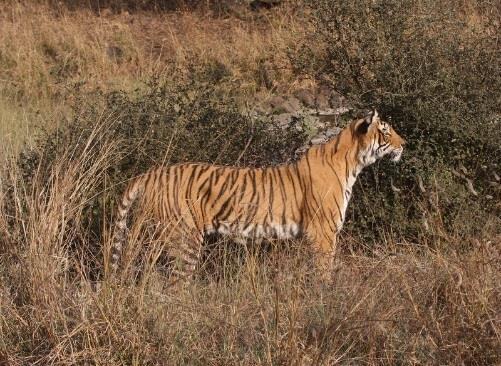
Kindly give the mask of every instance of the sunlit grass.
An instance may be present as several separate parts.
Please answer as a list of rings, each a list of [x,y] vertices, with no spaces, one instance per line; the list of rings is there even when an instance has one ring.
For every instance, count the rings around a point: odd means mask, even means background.
[[[421,242],[410,242],[387,230],[381,235],[386,239],[375,246],[342,232],[340,262],[331,285],[322,284],[314,273],[307,241],[275,242],[261,247],[221,243],[207,249],[194,280],[185,286],[168,287],[168,273],[157,253],[165,244],[149,234],[141,216],[133,215],[120,270],[113,276],[108,270],[114,194],[117,187],[109,174],[134,144],[114,135],[115,114],[82,113],[82,127],[63,143],[52,156],[38,155],[28,175],[17,159],[24,144],[33,145],[41,129],[53,130],[82,105],[104,102],[85,98],[87,91],[133,91],[152,78],[166,79],[213,69],[219,88],[239,97],[242,104],[293,89],[299,82],[289,68],[286,49],[304,35],[304,22],[289,7],[257,18],[213,18],[197,12],[163,13],[95,13],[87,10],[54,12],[50,7],[10,1],[0,5],[0,365],[150,364],[155,365],[323,365],[344,364],[395,365],[462,364],[483,365],[498,364],[501,342],[499,285],[501,281],[498,218],[490,215],[480,237],[468,237],[446,229],[440,215],[445,208],[434,201],[424,208],[427,230]],[[133,126],[138,115],[146,126],[156,117],[156,129],[164,119],[148,114],[149,103],[121,103],[133,115],[124,126]],[[426,202],[445,195],[437,183],[422,200]],[[213,148],[226,153],[235,141],[222,138],[222,145],[212,140]],[[261,86],[260,72],[271,72],[273,87]],[[191,157],[194,141],[182,141],[184,150],[172,150]],[[171,141],[157,141],[166,161]],[[363,192],[352,199],[364,202],[371,192]],[[105,144],[97,136],[108,128]],[[100,204],[96,223],[93,203]],[[221,136],[228,136],[228,126],[223,126]],[[90,231],[90,221],[99,227]],[[166,113],[161,107],[155,113]]]

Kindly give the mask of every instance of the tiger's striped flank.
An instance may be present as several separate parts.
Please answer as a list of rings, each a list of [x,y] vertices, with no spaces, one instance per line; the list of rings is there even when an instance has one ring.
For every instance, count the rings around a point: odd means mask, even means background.
[[[134,201],[140,201],[140,211],[145,213],[162,226],[168,227],[168,255],[177,259],[178,264],[172,271],[177,278],[188,279],[193,274],[200,256],[204,235],[215,233],[241,238],[272,238],[285,239],[306,236],[316,252],[318,270],[326,277],[330,277],[336,248],[336,237],[343,224],[353,185],[362,169],[388,154],[395,162],[400,159],[405,142],[375,111],[365,118],[352,121],[337,137],[323,145],[311,147],[301,159],[294,163],[264,168],[239,168],[197,163],[178,164],[166,167],[154,167],[146,173],[130,182],[119,203],[112,247],[111,263],[113,269],[117,269],[126,237],[126,218]]]

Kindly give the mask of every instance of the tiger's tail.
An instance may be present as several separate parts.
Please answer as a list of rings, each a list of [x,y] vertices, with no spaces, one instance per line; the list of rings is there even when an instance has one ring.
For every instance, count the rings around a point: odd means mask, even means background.
[[[114,230],[111,251],[111,267],[114,272],[118,269],[121,256],[126,239],[127,216],[133,204],[144,192],[144,180],[141,176],[131,182],[123,194],[121,199],[118,203],[118,210]]]

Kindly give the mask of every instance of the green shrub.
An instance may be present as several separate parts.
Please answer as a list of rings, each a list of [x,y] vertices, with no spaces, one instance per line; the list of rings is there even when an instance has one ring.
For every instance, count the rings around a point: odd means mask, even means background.
[[[435,239],[443,234],[479,235],[485,223],[499,215],[499,189],[495,188],[493,175],[499,168],[496,156],[501,156],[500,102],[501,98],[501,60],[496,32],[501,16],[500,9],[489,3],[479,5],[444,1],[380,1],[358,0],[354,2],[322,0],[307,2],[311,10],[314,31],[308,41],[290,52],[290,59],[297,73],[306,73],[319,80],[331,82],[333,87],[347,96],[361,108],[376,107],[392,118],[392,125],[409,141],[402,161],[398,167],[383,163],[369,169],[358,182],[350,210],[347,230],[366,239],[381,240],[384,232],[393,231],[397,236],[417,240],[430,234]],[[478,196],[472,194],[465,178],[471,179]],[[396,193],[390,189],[390,179],[401,192]],[[466,220],[465,206],[475,220]],[[424,193],[419,187],[419,178],[423,181]],[[425,219],[433,227],[426,230]],[[476,15],[474,25],[468,16]],[[464,177],[456,177],[458,171]],[[433,223],[443,225],[440,229]]]

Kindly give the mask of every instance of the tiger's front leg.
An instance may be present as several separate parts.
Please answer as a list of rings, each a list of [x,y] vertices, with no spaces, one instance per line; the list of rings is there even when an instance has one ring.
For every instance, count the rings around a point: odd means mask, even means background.
[[[310,235],[313,247],[316,270],[322,281],[323,282],[328,284],[332,282],[337,254],[337,248],[336,244],[337,240],[337,233],[330,233],[322,235],[314,234]]]

